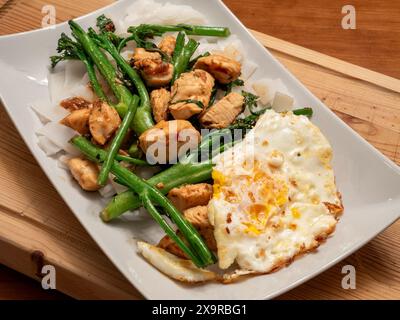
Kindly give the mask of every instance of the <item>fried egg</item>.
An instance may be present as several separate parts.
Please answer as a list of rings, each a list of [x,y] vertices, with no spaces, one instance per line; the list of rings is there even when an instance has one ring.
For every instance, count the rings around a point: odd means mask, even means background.
[[[213,196],[208,206],[209,221],[213,224],[220,269],[226,269],[236,262],[240,269],[260,273],[267,273],[290,262],[297,255],[317,247],[321,241],[333,232],[339,215],[343,208],[336,188],[333,169],[331,165],[332,151],[330,144],[318,128],[306,116],[297,116],[292,113],[278,113],[272,110],[268,110],[241,142],[213,159],[215,164],[212,175],[214,181]]]

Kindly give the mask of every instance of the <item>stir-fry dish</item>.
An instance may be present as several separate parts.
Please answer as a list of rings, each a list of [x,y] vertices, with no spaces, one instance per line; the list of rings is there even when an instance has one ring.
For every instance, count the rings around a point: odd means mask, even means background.
[[[245,61],[227,41],[231,36],[229,28],[219,26],[180,24],[147,24],[131,25],[123,34],[116,32],[115,22],[103,14],[97,18],[97,25],[85,30],[74,20],[69,21],[71,35],[61,34],[57,48],[58,54],[50,58],[52,68],[77,62],[86,68],[85,94],[76,93],[61,100],[55,112],[63,117],[44,126],[38,141],[48,155],[58,154],[72,176],[71,181],[86,192],[99,191],[108,201],[100,215],[105,224],[141,207],[165,233],[158,243],[137,242],[138,252],[152,265],[171,278],[188,283],[215,281],[229,283],[245,275],[270,273],[292,262],[295,257],[315,249],[333,232],[343,208],[331,165],[332,151],[330,144],[318,128],[310,121],[313,111],[309,106],[298,106],[279,81],[253,81],[245,67]],[[46,130],[55,125],[61,125],[71,140],[61,152],[55,137],[46,136]],[[218,41],[225,41],[226,46],[218,51],[211,46]]]

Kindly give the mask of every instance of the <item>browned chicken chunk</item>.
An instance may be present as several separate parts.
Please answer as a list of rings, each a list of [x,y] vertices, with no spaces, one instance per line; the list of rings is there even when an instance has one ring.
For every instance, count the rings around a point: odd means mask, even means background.
[[[172,239],[167,235],[166,235],[159,241],[158,246],[159,247],[169,252],[174,255],[182,258],[187,259],[187,257],[186,255]],[[178,230],[177,235],[182,238],[182,236],[180,232]]]
[[[89,129],[89,119],[91,111],[91,109],[87,108],[83,108],[85,109],[78,109],[73,111],[67,116],[60,121],[60,123],[73,129],[83,135],[89,134],[90,130]]]
[[[176,43],[176,39],[175,37],[171,35],[166,35],[168,36],[163,37],[158,46],[160,50],[164,52],[170,56],[172,56],[173,53],[175,48]]]
[[[209,249],[213,251],[217,251],[216,242],[214,236],[214,230],[208,219],[208,213],[207,206],[198,206],[191,208],[184,211],[184,215],[187,220],[197,229],[204,240]],[[175,255],[183,258],[187,258],[187,256],[169,236],[164,236],[159,242],[158,246]],[[179,237],[181,232],[178,232]]]
[[[121,120],[116,110],[110,106],[105,102],[99,100],[94,103],[89,119],[89,126],[90,132],[94,140],[100,145],[104,145],[107,141],[114,133],[118,128],[121,122]]]
[[[170,99],[170,92],[164,88],[160,88],[160,89],[153,90],[150,95],[151,103],[152,110],[154,119],[157,123],[163,120],[167,120],[168,118],[168,106]]]
[[[192,125],[189,121],[183,120],[178,120],[166,121],[162,120],[153,127],[141,134],[139,138],[139,144],[141,148],[145,153],[148,161],[162,163],[171,163],[175,161],[178,156],[197,146],[201,138],[200,134]]]
[[[99,172],[98,166],[94,163],[88,160],[77,157],[78,158],[73,158],[68,161],[68,166],[74,179],[78,182],[82,189],[88,191],[95,191],[101,188],[97,183],[97,180]]]
[[[133,59],[133,63],[134,67],[138,69],[141,73],[147,85],[151,87],[159,87],[167,85],[171,81],[173,73],[173,68],[172,64],[162,61],[161,55],[157,52],[149,52],[142,48],[136,48],[134,52]]]
[[[211,74],[216,80],[223,84],[229,83],[235,80],[240,76],[241,72],[241,66],[240,62],[220,54],[213,54],[208,56],[200,58],[196,62],[194,66],[195,69],[201,69],[205,70]]]
[[[200,234],[204,239],[207,245],[211,250],[216,251],[216,244],[214,236],[214,229],[210,222],[208,218],[208,208],[205,204],[204,206],[198,206],[190,208],[184,211],[184,217],[198,230]]]
[[[88,101],[83,98],[79,97],[73,97],[62,100],[60,103],[60,106],[72,112],[76,110],[87,108],[90,108],[91,104],[92,103]]]
[[[173,203],[176,208],[182,212],[187,209],[192,207],[199,206],[203,206],[207,205],[211,198],[213,193],[212,185],[205,183],[201,183],[199,184],[190,184],[182,186],[178,188],[174,188],[168,192],[168,196],[169,200]]]
[[[242,111],[243,110],[244,98],[241,94],[231,92],[208,109],[205,113],[200,116],[200,122],[204,127],[209,128],[213,128],[217,129],[224,128],[231,124]]]
[[[181,74],[179,78],[174,83],[171,89],[172,100],[169,109],[172,115],[176,119],[187,119],[194,115],[202,112],[204,107],[208,106],[210,100],[212,89],[214,85],[214,79],[208,72],[200,69]],[[190,100],[194,101],[197,103],[190,102]]]

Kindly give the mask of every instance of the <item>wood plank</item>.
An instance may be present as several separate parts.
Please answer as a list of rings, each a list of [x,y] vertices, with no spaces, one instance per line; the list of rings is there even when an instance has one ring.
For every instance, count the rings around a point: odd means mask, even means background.
[[[328,55],[396,78],[400,80],[400,1],[362,0],[320,0],[316,1],[306,0],[247,0],[244,5],[243,0],[222,0],[247,27],[269,35]],[[343,5],[354,5],[356,12],[356,30],[344,30],[341,25],[341,20],[344,15],[341,12]]]
[[[55,264],[57,271],[58,289],[76,298],[141,298],[140,294],[130,285],[109,261],[70,212],[41,170],[25,145],[1,105],[0,116],[0,191],[0,262],[37,280],[38,262],[32,259],[32,252],[39,250],[44,254],[43,263]],[[400,163],[400,103],[400,95],[396,93],[398,80],[384,77],[376,84],[375,74],[327,57],[272,38],[258,35],[272,49],[272,53],[312,91],[354,129],[395,162]],[[399,273],[400,258],[398,252],[400,233],[400,222],[397,222],[359,251],[319,276],[280,297],[282,299],[316,299],[320,298],[359,299],[396,299],[400,298]],[[20,20],[22,9],[7,12],[7,19],[0,19],[0,32],[14,32],[24,28],[37,27],[40,23],[40,9],[43,2],[38,0],[29,1],[21,0],[17,4],[29,6],[27,16]],[[72,18],[71,12],[80,15],[110,1],[99,1],[89,0],[84,2],[73,0],[67,3],[56,0],[45,2],[57,5],[58,21]],[[348,263],[353,264],[357,271],[357,290],[352,291],[342,290],[340,283],[342,278],[341,267]],[[340,65],[336,71],[332,60]],[[381,88],[388,84],[391,90]]]
[[[366,81],[394,91],[400,94],[400,80],[379,73],[341,60],[291,43],[259,32],[254,30],[251,30],[254,36],[266,47],[289,55],[318,65],[334,71],[339,72],[342,74]]]

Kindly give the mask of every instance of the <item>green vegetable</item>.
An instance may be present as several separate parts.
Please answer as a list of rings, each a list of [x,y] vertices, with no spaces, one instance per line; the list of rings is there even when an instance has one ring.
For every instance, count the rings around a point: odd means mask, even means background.
[[[204,109],[204,105],[201,101],[193,99],[183,99],[185,100],[180,100],[172,102],[175,104],[183,102],[186,103],[191,103],[195,104],[201,108]]]
[[[184,32],[188,35],[212,36],[221,37],[227,37],[231,34],[229,28],[224,27],[204,26],[183,24],[173,25],[166,25],[146,24],[142,24],[137,27],[128,27],[128,33],[133,31],[138,32],[137,29],[139,29],[142,37],[149,37],[160,36],[167,32],[176,32],[180,31]]]
[[[180,74],[186,71],[191,57],[196,50],[199,44],[198,42],[193,39],[189,39],[187,44],[181,49],[177,50],[174,51],[173,58],[174,73],[173,74],[172,82],[173,84],[175,80],[179,78]]]
[[[182,54],[185,44],[185,35],[183,32],[179,32],[176,39],[176,42],[173,54],[171,63],[175,66],[177,58],[178,57]]]
[[[231,82],[226,85],[225,95],[227,95],[232,92],[232,89],[237,86],[242,86],[244,85],[244,81],[241,79],[237,79]]]
[[[136,141],[129,147],[128,151],[129,155],[133,157],[140,158],[142,157],[143,153],[141,149],[140,149],[138,145],[138,141]]]
[[[98,181],[97,181],[99,185],[103,186],[107,183],[109,173],[115,157],[119,150],[122,142],[124,138],[133,119],[136,112],[139,98],[135,95],[131,100],[131,101],[128,107],[128,110],[112,141],[110,146],[106,157],[104,163],[103,163],[98,177]]]
[[[159,191],[164,194],[166,194],[173,188],[186,184],[199,183],[211,179],[212,166],[211,162],[204,162],[200,163],[191,163],[183,164],[179,163],[155,175],[146,181],[151,185],[155,186],[159,184],[163,186]],[[127,211],[136,209],[142,206],[140,199],[133,191],[126,191],[115,196],[107,205],[103,210],[100,215],[103,221],[107,222],[117,218]]]
[[[253,128],[257,121],[260,115],[252,114],[244,118],[239,118],[235,120],[235,121],[228,127],[233,130],[236,129],[249,129]]]
[[[115,26],[112,20],[104,15],[104,13],[97,18],[96,24],[100,31],[103,32],[115,32]]]
[[[154,125],[154,123],[151,114],[150,98],[146,87],[139,75],[119,53],[113,41],[115,34],[111,32],[102,32],[98,34],[92,29],[89,29],[88,34],[96,44],[108,52],[114,59],[121,70],[125,73],[135,86],[140,97],[140,105],[138,108],[137,113],[132,123],[133,128],[138,135],[139,135]],[[101,15],[98,19],[98,26],[101,26],[101,22],[103,19]]]
[[[87,70],[90,82],[93,89],[98,98],[107,102],[107,98],[97,78],[93,61],[85,52],[80,43],[74,41],[63,32],[58,42],[57,52],[61,55],[50,56],[52,69],[61,61],[68,60],[81,60],[84,64]]]
[[[309,107],[307,107],[305,108],[293,110],[293,114],[298,115],[303,115],[309,117],[307,118],[311,118],[313,114],[313,109]]]
[[[127,156],[122,156],[124,155],[117,154],[115,157],[116,160],[121,161],[132,164],[140,166],[151,166],[150,164],[143,160]]]
[[[148,51],[157,52],[161,55],[163,61],[169,62],[171,60],[170,59],[169,55],[164,52],[157,47],[153,42],[147,40],[148,37],[154,37],[142,30],[143,29],[139,26],[140,27],[132,27],[130,28],[130,32],[132,33],[129,37],[122,39],[119,43],[117,47],[117,51],[120,52],[126,45],[129,41],[135,41],[138,48],[143,48]]]
[[[218,89],[217,85],[214,85],[213,89],[212,89],[210,98],[209,103],[207,107],[208,108],[212,106],[215,102],[218,91]]]
[[[197,231],[179,212],[162,193],[147,182],[114,161],[111,167],[111,171],[117,178],[120,181],[127,186],[137,194],[141,203],[164,230],[177,244],[198,267],[204,267],[215,262],[216,260],[213,254],[208,248]],[[83,152],[91,160],[99,162],[102,150],[96,147],[85,138],[81,136],[72,138],[71,143]],[[181,239],[163,218],[156,207],[156,204],[163,208],[172,221],[176,224],[179,230],[187,241],[188,245]]]
[[[149,100],[147,91],[139,76],[119,54],[115,55],[116,50],[114,45],[109,39],[106,34],[102,34],[96,41],[75,22],[71,20],[69,23],[74,36],[82,46],[88,56],[90,56],[98,68],[100,72],[108,83],[118,100],[118,104],[114,106],[122,118],[124,117],[127,111],[130,102],[133,96],[126,86],[123,83],[119,77],[117,70],[112,65],[98,45],[100,43],[114,53],[113,57],[124,72],[126,72],[135,84],[138,89],[140,97],[140,104],[131,125],[134,130],[139,134],[140,134],[149,128],[154,124],[152,119]],[[137,84],[133,80],[134,77],[137,81]],[[93,30],[90,34],[93,35]]]
[[[203,138],[197,149],[192,151],[178,163],[148,179],[147,182],[152,185],[163,184],[160,192],[167,194],[173,188],[185,184],[199,183],[211,179],[212,165],[211,159],[217,154],[232,146],[232,145],[238,141],[233,139],[231,134],[233,129],[245,129],[250,129],[255,123],[259,116],[250,115],[251,120],[242,119],[243,125],[237,123],[230,128],[211,131],[208,135]],[[116,196],[112,199],[101,213],[101,217],[105,222],[115,219],[127,211],[141,207],[140,199],[131,191],[127,191]],[[230,133],[231,140],[221,145],[217,143],[223,137]],[[248,130],[244,130],[243,136]],[[215,150],[215,146],[220,147]]]

